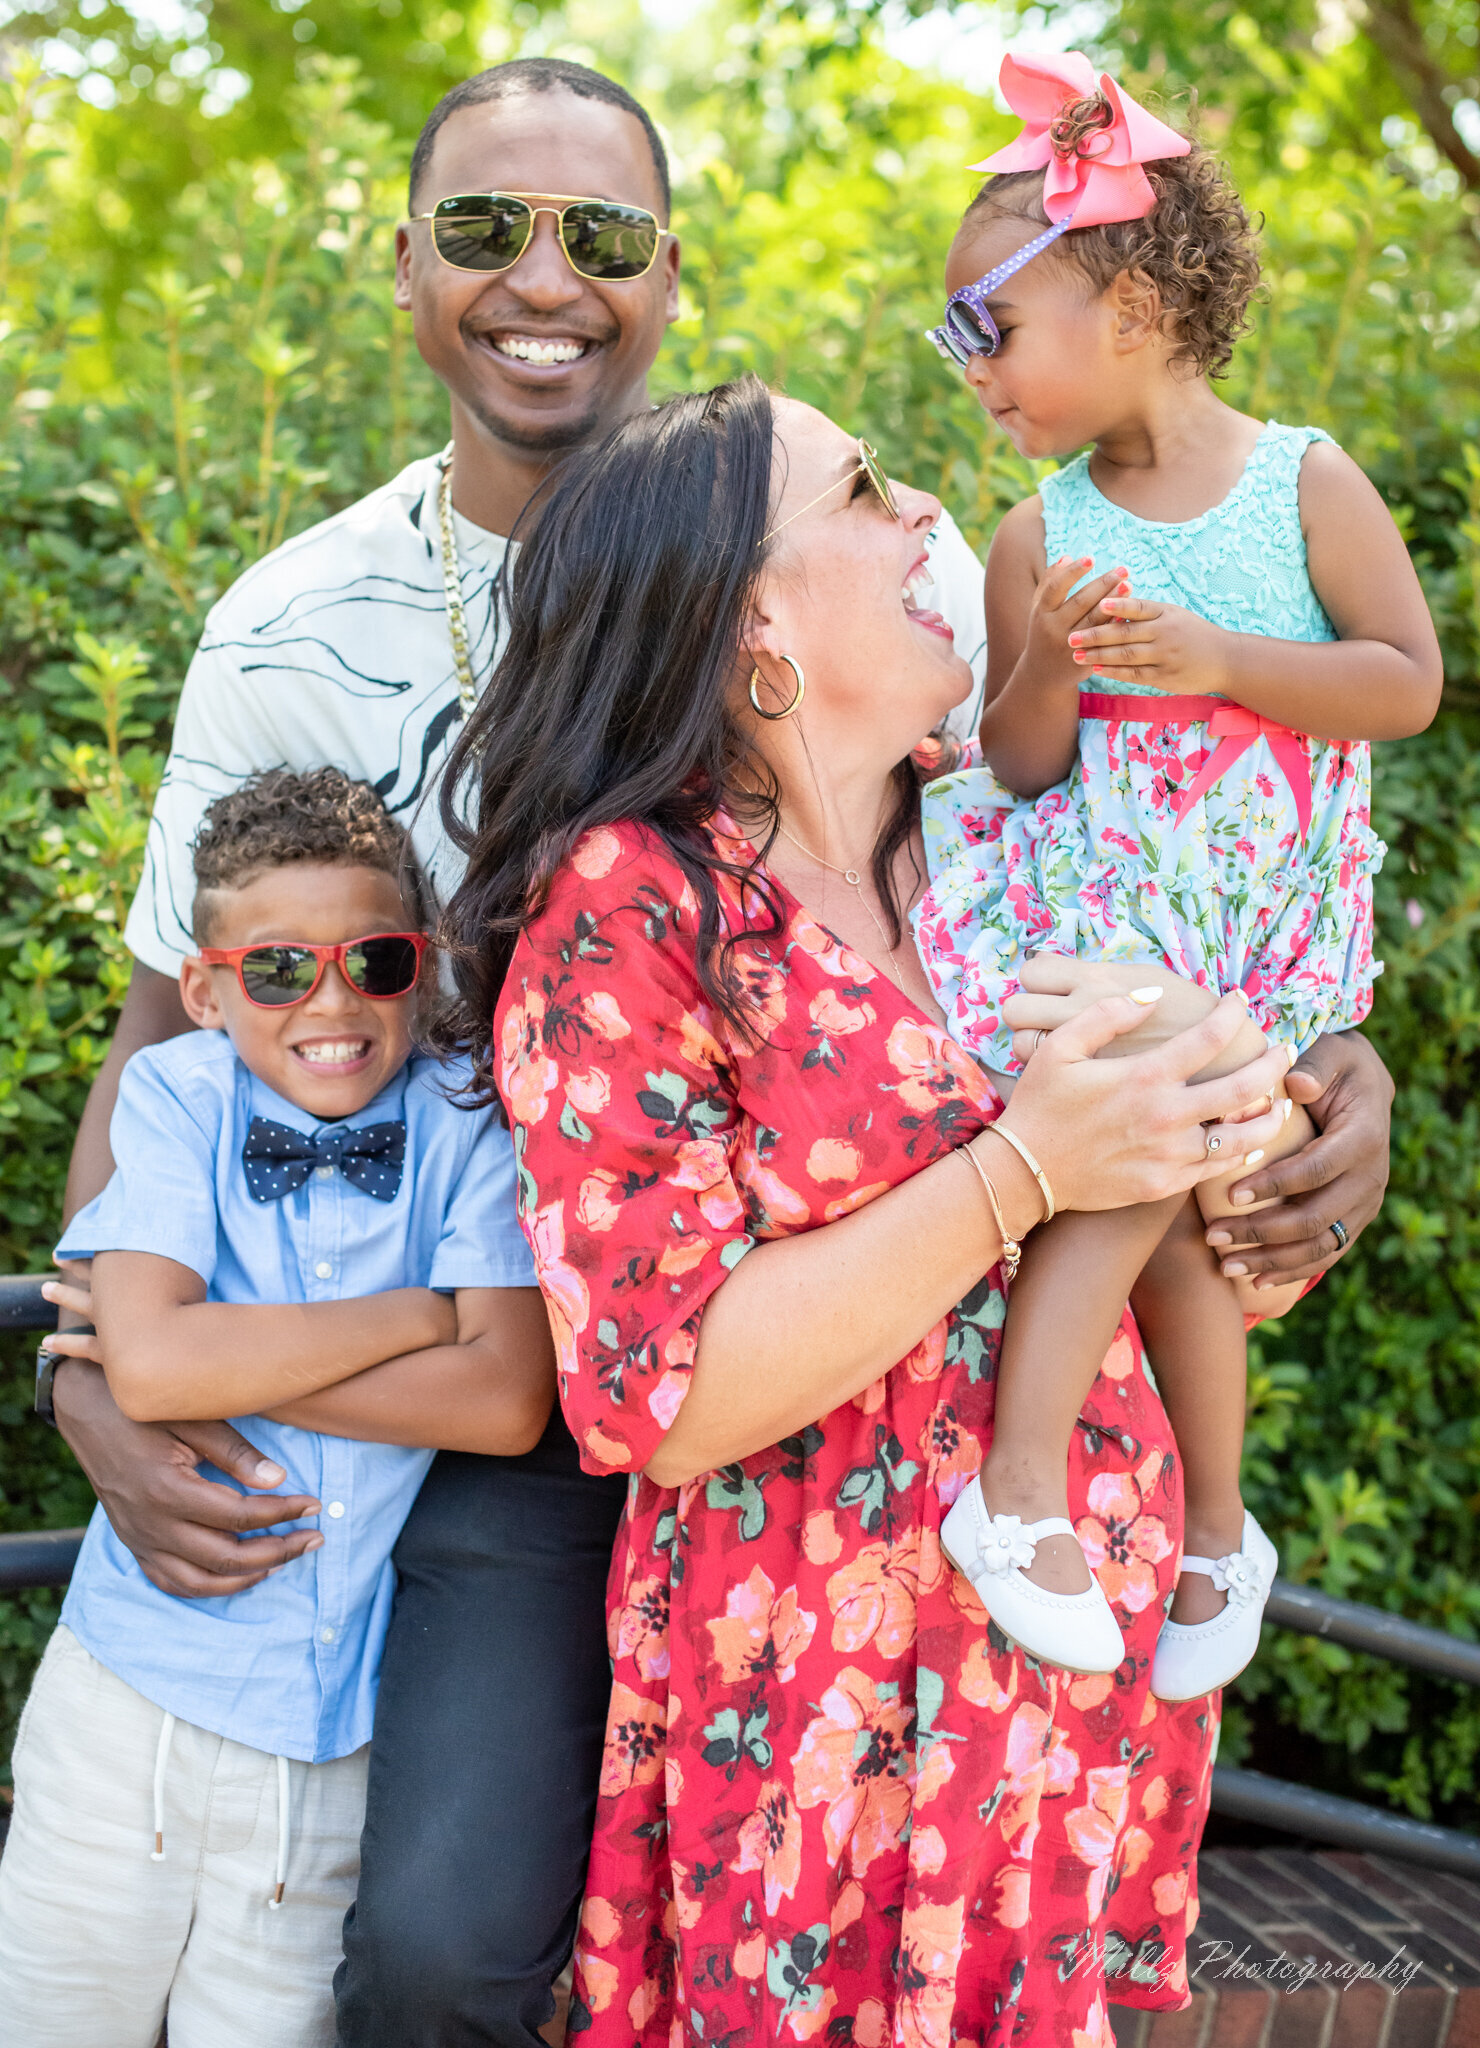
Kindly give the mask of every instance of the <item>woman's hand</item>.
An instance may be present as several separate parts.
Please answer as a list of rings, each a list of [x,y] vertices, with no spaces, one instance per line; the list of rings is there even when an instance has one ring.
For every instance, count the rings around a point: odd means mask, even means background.
[[[1100,1056],[1127,1057],[1158,1047],[1210,1014],[1217,998],[1209,991],[1155,963],[1081,961],[1071,957],[1044,952],[1025,960],[1019,976],[1020,991],[1003,1005],[1004,1020],[1013,1028],[1013,1054],[1026,1064],[1051,1033],[1097,1002],[1152,985],[1164,991],[1159,1002],[1138,1005],[1138,1023],[1103,1047]]]
[[[1197,1082],[1192,1078],[1217,1063],[1248,1024],[1247,1008],[1237,997],[1225,997],[1204,1018],[1152,1050],[1115,1061],[1095,1058],[1102,1048],[1137,1029],[1173,977],[1148,975],[1142,996],[1111,995],[1082,1010],[1043,1041],[1018,1081],[1000,1122],[1028,1145],[1045,1171],[1059,1209],[1101,1210],[1160,1200],[1263,1159],[1263,1148],[1284,1125],[1283,1103],[1250,1116],[1254,1106],[1270,1099],[1291,1067],[1288,1050],[1275,1046],[1224,1077]]]
[[[1320,1134],[1301,1150],[1263,1168],[1231,1191],[1235,1203],[1273,1203],[1247,1219],[1210,1224],[1206,1238],[1230,1278],[1269,1276],[1271,1286],[1312,1277],[1335,1262],[1380,1210],[1388,1176],[1392,1080],[1377,1054],[1359,1032],[1323,1035],[1299,1060],[1286,1078],[1286,1094],[1307,1107]],[[1159,969],[1139,964],[1082,962],[1044,953],[1023,964],[1022,991],[1003,1007],[1014,1032],[1014,1053],[1026,1062],[1058,1027],[1105,997],[1141,983],[1164,986],[1162,1001],[1145,1007],[1138,1025],[1106,1049],[1123,1053],[1164,1044],[1181,1028],[1186,1011],[1208,1001],[1206,992]],[[1345,1246],[1330,1229],[1335,1220],[1343,1223]]]

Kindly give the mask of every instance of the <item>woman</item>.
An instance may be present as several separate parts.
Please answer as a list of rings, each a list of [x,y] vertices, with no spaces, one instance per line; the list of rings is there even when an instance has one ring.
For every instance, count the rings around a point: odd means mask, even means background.
[[[934,498],[876,484],[861,448],[820,416],[745,381],[641,415],[554,489],[518,569],[510,645],[453,764],[478,785],[467,878],[451,906],[465,1033],[514,1126],[524,1214],[558,1341],[565,1409],[590,1470],[637,1475],[611,1581],[613,1703],[578,1962],[574,2024],[597,2042],[1107,2043],[1106,1972],[1120,2001],[1165,2009],[1185,2002],[1183,1941],[1215,1719],[1208,1701],[1170,1710],[1149,1700],[1145,1675],[1177,1553],[1181,1505],[1175,1453],[1128,1317],[1087,1404],[1071,1458],[1074,1523],[1125,1628],[1131,1656],[1113,1679],[1075,1680],[1017,1655],[940,1552],[939,1525],[989,1437],[1003,1257],[1046,1213],[1160,1198],[1259,1150],[1274,1118],[1202,1128],[1255,1106],[1287,1064],[1274,1050],[1224,1081],[1187,1085],[1229,1045],[1245,1014],[1233,999],[1156,1051],[1098,1062],[1093,1053],[1157,1005],[1112,997],[1063,1024],[1032,1061],[1007,1110],[943,1031],[906,924],[924,877],[911,753],[967,690],[970,675],[920,588]]]

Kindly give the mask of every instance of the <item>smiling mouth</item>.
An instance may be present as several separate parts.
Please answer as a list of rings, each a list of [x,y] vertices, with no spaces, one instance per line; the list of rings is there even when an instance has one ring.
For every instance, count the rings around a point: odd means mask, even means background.
[[[312,1040],[291,1047],[293,1054],[306,1063],[322,1070],[340,1069],[356,1064],[369,1055],[372,1046],[369,1039]]]
[[[954,630],[942,613],[925,605],[923,599],[934,591],[934,581],[927,556],[922,556],[901,586],[901,598],[907,616],[911,622],[944,639],[954,641]]]
[[[576,362],[593,352],[600,345],[593,341],[572,336],[537,337],[510,333],[494,333],[483,338],[492,351],[506,359],[543,367],[562,366]]]

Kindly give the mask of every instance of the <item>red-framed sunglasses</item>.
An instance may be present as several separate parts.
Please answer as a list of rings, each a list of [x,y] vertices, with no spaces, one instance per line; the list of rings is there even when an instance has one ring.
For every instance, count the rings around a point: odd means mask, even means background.
[[[292,942],[265,942],[238,948],[201,948],[198,956],[204,964],[233,967],[246,999],[258,1007],[288,1007],[306,1000],[317,988],[327,966],[333,962],[353,989],[372,1000],[392,1000],[410,993],[417,981],[429,942],[423,933],[378,933],[332,946]]]

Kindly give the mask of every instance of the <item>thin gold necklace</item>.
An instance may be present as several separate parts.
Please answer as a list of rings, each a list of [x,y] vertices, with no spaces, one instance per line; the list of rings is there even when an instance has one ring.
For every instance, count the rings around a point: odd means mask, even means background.
[[[874,924],[885,951],[886,972],[902,995],[906,993],[903,982],[896,970],[894,959],[895,948],[891,946],[885,929],[864,892],[862,878],[857,869],[852,867],[839,867],[820,856],[797,839],[778,819],[777,828],[790,843],[821,867],[839,875],[858,892],[859,900]]]
[[[452,444],[448,443],[439,459],[440,473],[437,499],[440,529],[445,603],[459,689],[459,703],[465,721],[476,705],[478,693],[469,653],[469,642],[453,521],[451,496]]]

